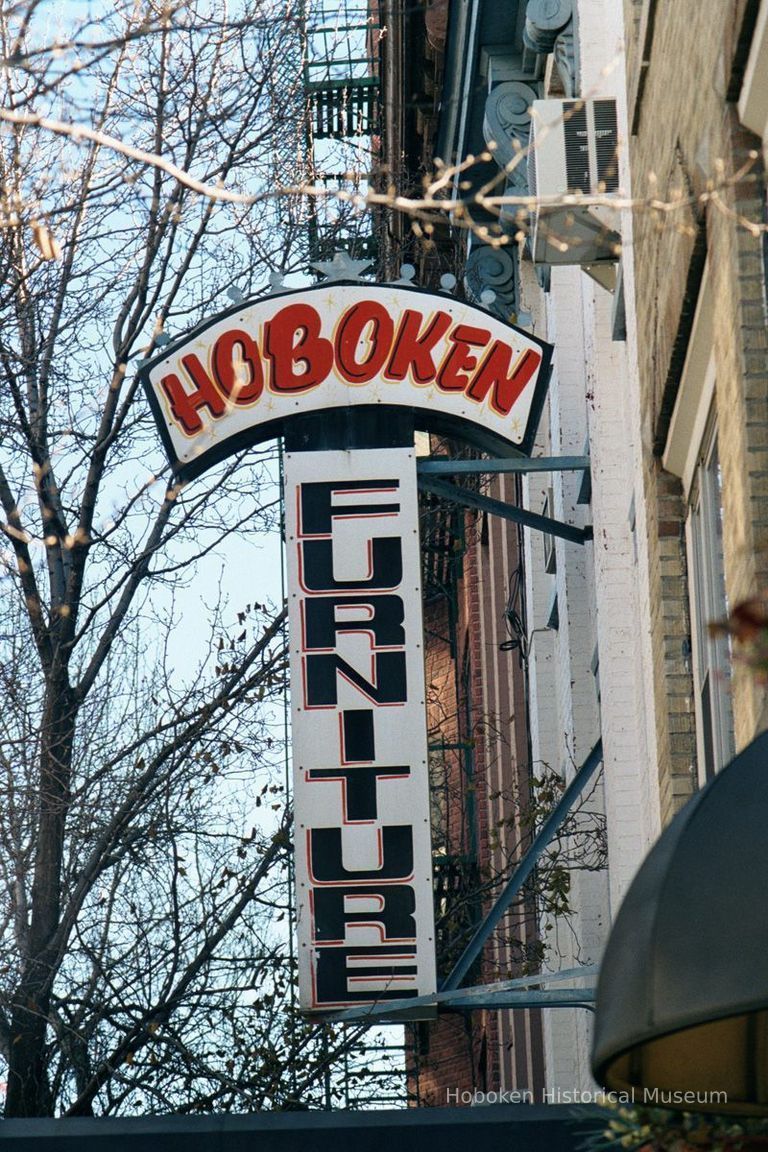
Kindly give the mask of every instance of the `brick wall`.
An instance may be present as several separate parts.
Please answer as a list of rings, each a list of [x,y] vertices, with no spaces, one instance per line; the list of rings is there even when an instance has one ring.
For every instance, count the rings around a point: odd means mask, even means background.
[[[524,676],[518,652],[501,647],[509,637],[504,620],[511,580],[520,562],[516,528],[504,520],[467,513],[465,520],[466,547],[454,599],[442,596],[427,605],[425,615],[427,691],[433,783],[444,781],[448,798],[433,814],[445,833],[437,836],[444,854],[475,856],[484,893],[471,906],[472,918],[486,912],[525,846],[528,831],[523,818],[528,792],[529,757]],[[408,1029],[412,1044],[412,1086],[425,1106],[441,1106],[457,1102],[456,1092],[526,1090],[541,1098],[544,1082],[540,1013],[527,1011],[473,1012],[471,1019],[445,1018]],[[466,983],[495,981],[520,974],[537,958],[538,925],[534,906],[528,898],[509,911]],[[449,953],[438,951],[438,965],[446,976],[468,936],[456,946],[448,932]],[[501,478],[489,482],[494,497],[515,501],[514,480]]]
[[[730,604],[768,591],[768,359],[762,241],[745,227],[734,227],[731,219],[715,209],[709,209],[714,248],[717,253],[716,269],[717,325],[715,343],[718,366],[716,398],[723,480],[725,570]],[[733,106],[723,111],[729,171],[751,164],[750,174],[728,189],[727,207],[747,221],[761,221],[765,199],[765,180],[761,162],[751,163],[750,155],[760,151],[760,142],[738,124]],[[737,670],[733,687],[736,746],[744,746],[762,724],[761,716],[765,703],[765,691],[752,677]]]
[[[498,888],[521,857],[528,840],[529,765],[530,761],[524,668],[520,649],[508,647],[507,609],[523,613],[521,557],[517,527],[500,517],[484,517],[472,540],[465,571],[470,622],[478,620],[468,631],[474,671],[474,732],[478,781],[484,792],[483,849]],[[504,1012],[495,1015],[494,1069],[501,1089],[525,1089],[539,1096],[543,1083],[539,1013],[533,1012]],[[511,908],[484,952],[483,979],[490,981],[509,978],[523,973],[537,962],[539,941],[535,904],[529,895]],[[491,497],[516,504],[516,482],[512,477],[496,477],[487,485]]]
[[[763,271],[759,241],[738,219],[762,221],[765,188],[756,166],[741,180],[731,179],[759,144],[740,128],[727,92],[744,4],[705,0],[697,5],[659,3],[641,105],[629,110],[639,130],[630,145],[634,197],[693,201],[678,210],[659,212],[647,206],[634,210],[632,226],[632,259],[637,321],[636,342],[643,458],[637,497],[643,504],[650,601],[658,767],[662,819],[667,822],[696,786],[696,747],[692,703],[693,688],[687,654],[690,631],[684,527],[687,509],[680,481],[664,471],[658,458],[666,433],[665,399],[673,398],[681,335],[686,334],[691,306],[691,272],[698,224],[706,223],[707,251],[715,298],[714,349],[719,448],[722,471],[724,554],[727,592],[730,604],[766,589],[765,479],[767,472],[766,348]],[[742,746],[756,731],[764,704],[763,692],[750,677],[737,674],[732,687],[737,746]],[[630,59],[640,59],[637,43],[630,48]]]

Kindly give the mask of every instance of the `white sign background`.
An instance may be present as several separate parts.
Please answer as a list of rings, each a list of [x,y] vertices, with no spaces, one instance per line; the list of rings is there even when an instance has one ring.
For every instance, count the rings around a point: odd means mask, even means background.
[[[434,992],[436,983],[420,563],[415,452],[405,449],[288,453],[285,460],[286,539],[289,606],[298,942],[301,1007],[307,1011],[320,1011]],[[337,669],[330,677],[337,697],[334,705],[307,706],[308,660],[329,650],[310,647],[307,638],[308,600],[336,596],[358,601],[330,609],[335,623],[371,621],[375,612],[361,601],[386,595],[389,608],[401,601],[404,644],[383,644],[377,651],[404,653],[406,700],[376,704]],[[351,710],[372,725],[376,766],[407,769],[375,778],[375,819],[349,820],[347,782],[327,772],[346,763],[341,736],[344,713]],[[416,928],[393,944],[375,913],[385,903],[377,894],[377,874],[387,856],[387,829],[399,829],[399,839],[412,837],[413,875],[383,882],[413,889],[413,915],[404,919]],[[340,829],[343,870],[358,873],[356,882],[312,878],[309,856],[313,830]],[[339,888],[359,887],[353,896],[336,893],[346,912],[356,912],[358,922],[346,923],[344,940],[319,942],[315,914],[318,889]],[[334,651],[370,683],[378,638],[375,630],[334,631]],[[311,591],[306,542],[330,539],[333,581],[350,583],[349,591]],[[302,521],[302,498],[308,485],[339,484],[327,497],[330,533],[316,533]],[[346,991],[331,1003],[318,987],[320,952],[347,946],[360,951],[324,959],[343,970]],[[402,571],[398,585],[374,592],[379,542],[387,539],[390,557],[400,544]],[[323,778],[310,779],[312,770],[327,770]],[[390,974],[375,973],[382,964]],[[387,482],[383,488],[372,487],[373,482]]]

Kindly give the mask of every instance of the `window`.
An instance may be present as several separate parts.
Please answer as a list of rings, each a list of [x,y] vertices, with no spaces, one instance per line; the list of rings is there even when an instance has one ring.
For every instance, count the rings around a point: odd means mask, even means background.
[[[727,636],[710,634],[709,623],[724,619],[728,612],[725,589],[723,561],[721,477],[715,422],[709,420],[690,491],[688,524],[689,578],[694,683],[696,696],[696,726],[700,781],[704,783],[729,761],[734,754],[732,713],[730,691],[730,654]]]

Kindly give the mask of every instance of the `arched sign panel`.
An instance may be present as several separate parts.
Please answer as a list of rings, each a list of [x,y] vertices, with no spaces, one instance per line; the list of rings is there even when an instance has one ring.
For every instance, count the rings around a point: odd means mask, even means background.
[[[271,296],[232,308],[171,345],[142,369],[142,377],[172,465],[181,479],[190,479],[240,448],[280,435],[292,416],[352,406],[392,406],[413,411],[416,426],[447,433],[500,453],[530,452],[550,370],[551,346],[466,302],[416,289],[378,284],[330,282],[296,292]]]
[[[464,302],[406,287],[329,281],[301,292],[276,295],[235,307],[185,336],[141,370],[170,462],[181,480],[190,479],[237,450],[289,431],[298,450],[286,451],[284,476],[290,653],[297,921],[300,1001],[304,1011],[320,1013],[380,1002],[430,996],[436,986],[418,507],[415,456],[409,421],[393,420],[393,413],[411,413],[413,426],[442,432],[501,453],[530,451],[550,370],[551,346]],[[353,442],[334,434],[341,410],[359,416]],[[311,416],[309,436],[297,434],[297,418]],[[362,443],[361,428],[372,429],[375,447]]]

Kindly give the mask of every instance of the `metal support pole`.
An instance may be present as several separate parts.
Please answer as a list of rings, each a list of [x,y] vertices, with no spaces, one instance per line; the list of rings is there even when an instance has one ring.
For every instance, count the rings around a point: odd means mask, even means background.
[[[479,993],[492,994],[523,988],[530,988],[545,984],[557,983],[598,976],[600,964],[592,964],[549,972],[532,973],[526,976],[475,986],[461,990],[467,994]],[[453,995],[453,993],[444,993],[444,995]]]
[[[401,999],[346,1010],[327,1018],[331,1021],[360,1024],[403,1021],[419,1007],[437,1007],[443,1010],[473,1011],[478,1010],[500,1010],[534,1008],[578,1007],[593,1011],[596,990],[594,986],[581,989],[573,988],[549,990],[545,989],[514,989],[493,991],[481,985],[470,989],[458,989],[429,996]]]
[[[586,787],[602,761],[602,740],[598,741],[563,793],[558,803],[539,829],[525,855],[518,864],[492,908],[477,929],[462,955],[442,986],[441,991],[457,989],[481,951],[487,939],[495,929],[533,871],[540,857],[568,815],[574,802]]]
[[[590,467],[590,456],[540,457],[523,457],[491,459],[456,460],[438,457],[420,458],[417,462],[417,472],[421,475],[427,474],[438,475],[450,474],[519,473],[572,471],[587,471]]]
[[[596,989],[592,987],[583,989],[565,989],[557,991],[535,990],[524,992],[496,993],[485,997],[477,996],[456,995],[441,1002],[440,1007],[452,1010],[502,1010],[532,1008],[580,1007],[593,1012]]]
[[[582,529],[562,522],[468,490],[438,479],[422,475],[419,480],[420,489],[428,491],[459,504],[479,509],[524,525],[581,545],[592,539],[593,534],[591,525]]]

